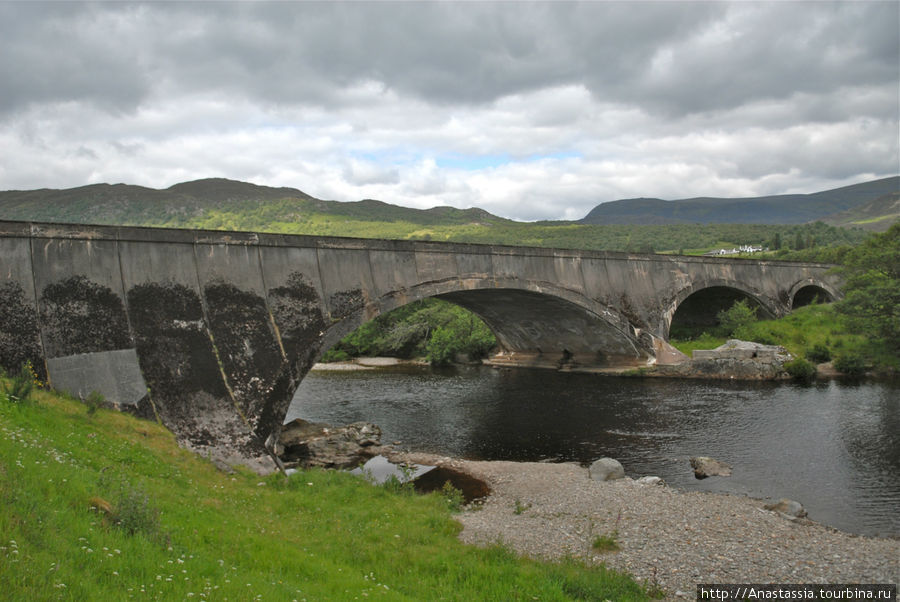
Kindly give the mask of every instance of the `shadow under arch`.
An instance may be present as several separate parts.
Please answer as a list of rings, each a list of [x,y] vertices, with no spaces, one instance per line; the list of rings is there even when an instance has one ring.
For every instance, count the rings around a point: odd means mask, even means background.
[[[825,283],[819,282],[810,279],[797,283],[790,292],[790,306],[792,310],[803,306],[820,303],[831,303],[835,301],[839,298],[839,294]]]
[[[627,319],[615,310],[590,300],[574,291],[530,283],[524,287],[502,287],[495,281],[467,282],[463,289],[458,278],[441,282],[431,282],[390,294],[359,308],[328,328],[316,353],[317,358],[360,325],[383,314],[413,302],[431,297],[441,299],[465,308],[480,317],[496,336],[501,350],[497,361],[535,366],[560,367],[565,364],[599,367],[643,364],[653,353]]]
[[[662,327],[666,339],[697,335],[705,329],[709,329],[718,325],[717,315],[720,311],[727,310],[737,301],[748,300],[760,318],[775,318],[784,313],[777,303],[760,292],[730,280],[711,280],[696,286],[689,287],[679,292],[669,304],[669,309],[664,315],[665,322]]]

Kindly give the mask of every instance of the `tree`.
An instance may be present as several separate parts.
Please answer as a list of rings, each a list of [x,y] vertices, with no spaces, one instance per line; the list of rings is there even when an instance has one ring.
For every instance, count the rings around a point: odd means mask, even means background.
[[[742,299],[735,302],[730,309],[719,311],[716,316],[722,330],[726,336],[730,336],[740,327],[753,322],[757,320],[756,307],[750,305],[746,299]]]
[[[850,326],[856,328],[861,332],[884,339],[891,348],[900,353],[900,221],[885,232],[873,236],[847,254],[841,273],[845,279],[843,289],[845,296],[835,307],[847,317]]]

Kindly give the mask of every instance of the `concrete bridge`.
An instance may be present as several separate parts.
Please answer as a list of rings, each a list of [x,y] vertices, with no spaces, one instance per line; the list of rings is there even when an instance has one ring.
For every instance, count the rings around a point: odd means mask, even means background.
[[[260,443],[279,429],[295,389],[318,357],[352,329],[384,312],[425,297],[438,297],[475,311],[495,333],[502,348],[498,361],[549,367],[589,368],[677,361],[677,353],[666,343],[672,325],[714,323],[715,313],[739,298],[750,298],[764,315],[779,316],[818,297],[838,297],[838,280],[818,264],[405,241],[391,241],[249,233],[49,224],[0,221],[0,363],[11,371],[27,360],[56,388],[85,396],[94,389],[124,409],[163,421],[187,446],[258,456]]]

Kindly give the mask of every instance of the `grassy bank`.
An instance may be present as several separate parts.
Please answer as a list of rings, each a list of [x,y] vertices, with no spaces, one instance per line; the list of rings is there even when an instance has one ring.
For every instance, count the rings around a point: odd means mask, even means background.
[[[783,346],[795,356],[819,363],[827,361],[850,362],[878,372],[900,372],[900,359],[883,340],[863,335],[848,325],[845,316],[841,315],[833,304],[821,304],[802,307],[779,319],[754,321],[739,327],[730,335],[714,329],[695,338],[687,340],[671,340],[674,346],[689,356],[694,349],[711,349],[723,344],[729,337],[766,344]]]
[[[156,424],[102,409],[90,412],[82,403],[37,390],[28,401],[14,402],[0,391],[0,590],[6,600],[124,600],[128,599],[291,600],[436,600],[441,599],[482,600],[643,600],[648,593],[628,577],[598,567],[588,568],[575,561],[555,565],[520,559],[500,546],[488,549],[465,546],[455,539],[459,529],[448,497],[437,494],[422,496],[394,488],[376,487],[346,473],[315,471],[262,477],[244,471],[226,475],[209,462],[177,447],[170,432]]]

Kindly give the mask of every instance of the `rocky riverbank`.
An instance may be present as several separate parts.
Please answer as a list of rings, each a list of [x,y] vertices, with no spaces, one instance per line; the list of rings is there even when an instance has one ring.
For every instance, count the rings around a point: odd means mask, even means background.
[[[625,571],[665,592],[668,599],[694,598],[696,583],[897,583],[900,579],[900,539],[877,539],[846,534],[803,518],[802,507],[795,503],[772,509],[762,501],[739,496],[674,490],[658,480],[621,478],[621,464],[605,459],[618,470],[611,476],[598,476],[600,471],[569,463],[489,462],[460,460],[426,454],[401,452],[380,444],[380,428],[363,422],[339,428],[297,420],[287,426],[278,447],[284,461],[293,465],[350,468],[379,453],[393,462],[437,466],[436,472],[466,490],[475,482],[484,498],[471,505],[458,517],[463,526],[461,540],[478,545],[501,543],[523,555],[546,559],[576,557]],[[698,477],[730,474],[730,467],[710,458],[691,458]],[[601,551],[594,547],[596,538],[604,538],[611,550]]]
[[[776,380],[789,378],[783,364],[793,358],[783,347],[736,340],[730,340],[716,349],[695,351],[690,358],[673,350],[655,364],[647,365],[637,365],[633,362],[621,364],[599,365],[583,358],[571,357],[564,361],[540,354],[516,353],[499,353],[483,361],[484,364],[499,369],[509,368],[550,369],[569,372],[614,375],[683,378],[757,380]],[[423,360],[402,360],[386,357],[363,357],[341,362],[314,364],[313,371],[357,371],[404,365],[429,365]]]
[[[523,555],[547,559],[577,557],[631,573],[639,579],[662,588],[668,600],[694,599],[696,583],[900,583],[900,540],[870,538],[844,533],[807,520],[792,521],[775,511],[765,510],[763,501],[738,496],[693,492],[683,492],[658,484],[644,484],[628,478],[599,482],[589,478],[588,469],[572,464],[461,461],[418,454],[404,454],[407,461],[448,466],[483,480],[492,491],[482,504],[473,505],[460,515],[462,541],[480,545],[503,544]],[[598,552],[592,544],[599,535],[615,541],[618,551]]]

